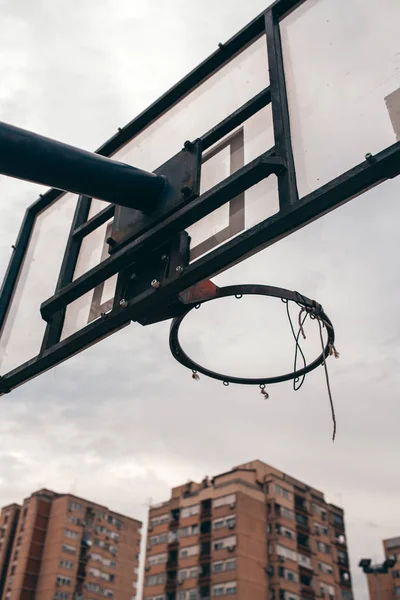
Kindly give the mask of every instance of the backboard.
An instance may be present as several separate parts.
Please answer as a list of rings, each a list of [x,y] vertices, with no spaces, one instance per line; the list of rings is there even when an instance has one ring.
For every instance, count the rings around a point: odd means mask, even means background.
[[[400,160],[400,52],[397,27],[400,17],[400,6],[397,0],[358,0],[350,4],[345,0],[278,0],[140,115],[123,128],[97,151],[102,155],[152,173],[180,152],[187,140],[201,144],[200,190],[186,202],[184,197],[176,210],[132,235],[123,246],[111,253],[109,241],[115,227],[115,206],[97,199],[50,190],[28,209],[2,288],[0,311],[0,394],[48,369],[135,320],[152,322],[159,308],[175,304],[180,292],[248,257],[387,178],[398,176]],[[189,258],[180,270],[160,272],[152,257],[161,259],[170,239],[186,230],[190,239]],[[141,286],[128,290],[122,272],[134,277],[141,263]],[[160,284],[157,288],[150,286],[154,279]]]

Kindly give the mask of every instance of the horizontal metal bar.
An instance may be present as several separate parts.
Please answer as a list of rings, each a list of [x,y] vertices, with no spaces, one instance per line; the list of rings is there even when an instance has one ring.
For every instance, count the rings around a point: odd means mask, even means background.
[[[12,177],[50,186],[62,190],[100,199],[131,208],[147,210],[156,206],[165,187],[165,179],[152,173],[74,147],[8,124],[0,122],[0,173]]]
[[[271,96],[270,87],[268,86],[242,106],[200,138],[203,151],[208,149],[212,145],[263,108],[271,102]]]
[[[281,172],[284,168],[283,161],[272,156],[273,149],[257,158],[205,193],[182,207],[163,221],[132,241],[123,248],[58,292],[51,298],[45,301],[41,307],[41,313],[44,319],[48,320],[56,312],[113,275],[135,260],[146,251],[153,250],[166,241],[174,234],[182,231],[234,197],[270,174]]]
[[[86,236],[105,223],[114,216],[115,208],[115,204],[110,204],[90,219],[75,229],[73,233],[74,238],[81,239]]]
[[[128,306],[114,311],[101,320],[92,323],[39,356],[27,362],[4,376],[0,381],[0,394],[17,386],[46,370],[58,364],[70,356],[84,349],[128,323],[130,319],[136,319],[170,300],[192,285],[215,274],[218,270],[241,260],[253,253],[268,246],[346,202],[386,179],[400,175],[400,142],[397,143],[373,157],[370,162],[364,162],[303,198],[295,205],[274,215],[250,229],[188,266],[181,275],[167,282],[157,290],[151,288],[129,301]]]
[[[276,0],[276,2],[271,5],[270,8],[273,12],[276,17],[280,19],[284,17],[290,12],[308,0]]]

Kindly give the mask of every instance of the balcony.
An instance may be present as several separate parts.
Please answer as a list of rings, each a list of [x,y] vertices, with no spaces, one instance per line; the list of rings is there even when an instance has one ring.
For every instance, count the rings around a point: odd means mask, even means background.
[[[309,522],[307,516],[300,514],[296,512],[295,517],[296,523],[298,527],[298,528],[302,529],[306,531],[309,531]]]
[[[173,593],[175,592],[178,585],[178,583],[176,577],[173,579],[168,578],[166,584],[165,589],[167,593]]]
[[[201,585],[200,588],[200,592],[199,596],[200,600],[210,600],[211,593],[210,586],[211,585]]]
[[[307,500],[303,497],[298,495],[295,495],[295,510],[307,515],[309,514],[309,509]]]
[[[179,518],[171,518],[171,519],[169,522],[169,530],[171,531],[175,531],[179,526]]]
[[[335,537],[334,543],[337,545],[342,546],[346,546],[346,539],[344,535],[342,534],[340,534],[336,536]]]

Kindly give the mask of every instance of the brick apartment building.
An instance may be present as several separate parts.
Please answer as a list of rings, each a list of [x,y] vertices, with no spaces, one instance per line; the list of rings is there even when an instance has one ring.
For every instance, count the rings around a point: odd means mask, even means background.
[[[199,483],[191,482],[172,489],[170,500],[150,508],[143,593],[143,600],[198,600],[221,596],[237,600],[313,600],[320,597],[329,600],[352,600],[352,588],[346,542],[343,510],[326,502],[322,493],[260,461],[256,460]]]
[[[25,500],[22,506],[12,504],[2,509],[0,519],[0,600],[103,600],[108,597],[117,600],[130,600],[136,596],[140,548],[141,522],[114,512],[105,507],[69,494],[59,494],[42,488]]]
[[[383,541],[384,555],[386,559],[394,557],[396,559],[396,563],[390,571],[387,574],[383,573],[372,573],[367,575],[369,594],[370,600],[398,600],[400,597],[400,537],[396,537],[384,540]]]

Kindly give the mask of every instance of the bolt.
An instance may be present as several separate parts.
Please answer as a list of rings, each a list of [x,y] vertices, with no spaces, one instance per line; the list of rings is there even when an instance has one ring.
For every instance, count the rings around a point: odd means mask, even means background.
[[[375,158],[374,157],[371,153],[367,153],[365,156],[366,161],[370,163],[374,162]]]
[[[161,260],[165,262],[166,260],[167,262],[168,256],[165,254],[164,254],[161,256]]]
[[[160,287],[160,283],[157,279],[153,279],[151,282],[151,287],[155,289],[158,289]]]
[[[182,273],[184,269],[183,268],[182,266],[178,265],[175,270],[178,274]]]
[[[122,308],[126,308],[128,305],[128,301],[125,299],[121,299],[119,303]]]
[[[185,198],[188,198],[190,195],[192,191],[190,187],[186,185],[184,185],[181,189],[182,196]]]
[[[192,150],[194,145],[191,141],[187,140],[184,144],[184,148],[189,151],[191,151]]]
[[[136,273],[133,273],[130,275],[130,279],[133,280],[136,278]]]
[[[112,248],[116,246],[117,244],[117,243],[112,237],[108,237],[106,240],[106,243]]]

